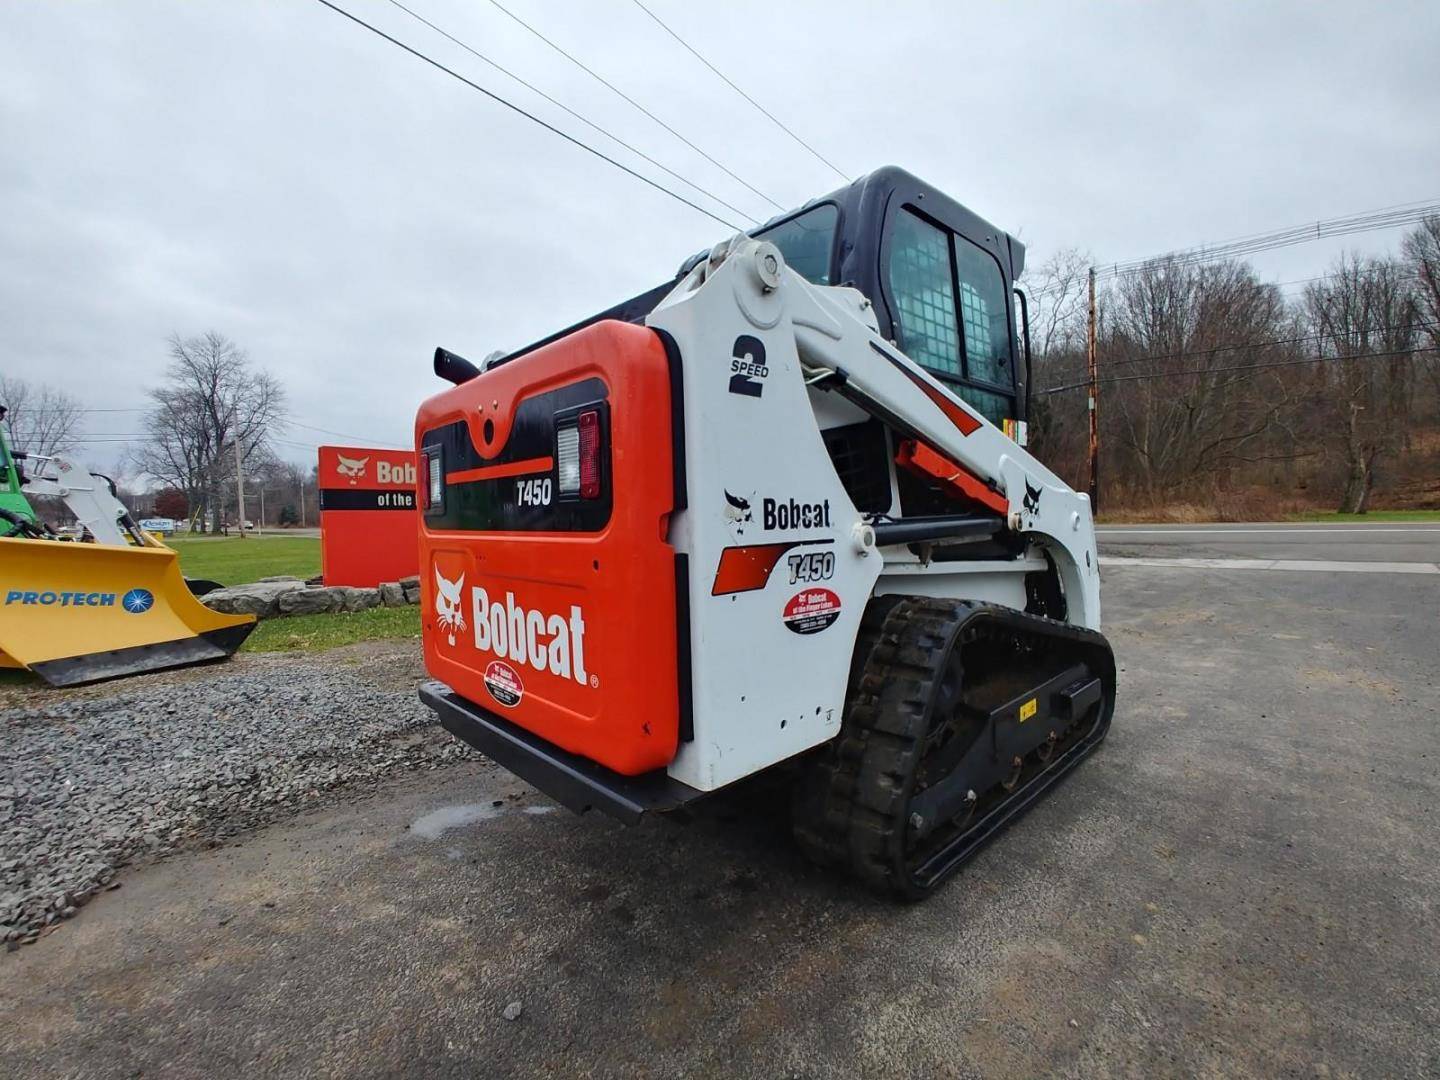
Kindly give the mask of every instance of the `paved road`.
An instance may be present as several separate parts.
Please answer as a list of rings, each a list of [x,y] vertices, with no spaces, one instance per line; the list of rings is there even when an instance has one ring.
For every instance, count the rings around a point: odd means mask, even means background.
[[[1311,524],[1291,523],[1101,526],[1097,531],[1102,556],[1178,558],[1237,558],[1357,562],[1440,563],[1440,523]]]
[[[688,825],[659,821],[631,830],[564,813],[495,768],[475,762],[399,783],[367,802],[333,805],[214,851],[190,853],[129,874],[55,934],[0,960],[0,1075],[134,1076],[275,1075],[897,1076],[1436,1075],[1440,1072],[1440,777],[1435,615],[1440,579],[1384,574],[1250,573],[1121,566],[1106,570],[1107,627],[1121,664],[1121,703],[1109,741],[1081,770],[927,904],[902,907],[871,898],[801,862],[785,830],[783,800],[755,785],[705,806]],[[525,1011],[513,1024],[501,1012],[518,999]]]

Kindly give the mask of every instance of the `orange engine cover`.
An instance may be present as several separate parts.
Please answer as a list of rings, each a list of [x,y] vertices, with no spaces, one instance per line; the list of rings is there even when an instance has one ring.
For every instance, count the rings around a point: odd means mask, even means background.
[[[664,539],[677,496],[672,443],[671,372],[664,345],[656,332],[623,322],[596,323],[425,401],[415,422],[422,512],[420,563],[425,661],[429,672],[464,697],[561,747],[629,776],[666,766],[675,755],[679,736],[675,552]],[[576,488],[577,425],[590,440],[585,489]],[[430,497],[431,470],[444,479],[439,499]]]

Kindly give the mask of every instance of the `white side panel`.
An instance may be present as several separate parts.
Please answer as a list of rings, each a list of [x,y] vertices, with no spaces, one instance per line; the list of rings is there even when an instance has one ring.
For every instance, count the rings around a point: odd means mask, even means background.
[[[654,310],[646,323],[673,336],[682,358],[688,507],[670,522],[669,542],[690,558],[689,606],[694,739],[682,745],[668,772],[696,789],[713,790],[829,740],[838,731],[858,624],[872,592],[895,592],[987,600],[1023,610],[1025,572],[1047,566],[1036,549],[1044,548],[1057,567],[1072,623],[1099,627],[1099,579],[1089,502],[878,335],[868,302],[852,289],[815,287],[787,268],[773,245],[739,238],[696,266]],[[876,551],[870,529],[839,484],[819,429],[852,422],[869,413],[921,440],[1004,498],[1008,527],[1035,545],[1023,561],[924,565],[902,547]],[[768,576],[752,568],[774,565]]]
[[[683,360],[688,508],[673,524],[670,541],[689,556],[694,739],[682,746],[668,773],[693,787],[711,791],[828,740],[838,731],[857,626],[883,563],[877,551],[860,554],[852,535],[862,520],[835,475],[818,430],[797,357],[794,332],[778,293],[765,294],[741,275],[754,272],[744,258],[731,258],[710,273],[702,288],[680,287],[646,322],[673,336]],[[762,548],[766,545],[795,545],[778,554],[764,586],[716,595],[717,575],[726,548]],[[802,579],[795,581],[790,556],[798,557]],[[825,593],[834,594],[839,609],[831,613]]]

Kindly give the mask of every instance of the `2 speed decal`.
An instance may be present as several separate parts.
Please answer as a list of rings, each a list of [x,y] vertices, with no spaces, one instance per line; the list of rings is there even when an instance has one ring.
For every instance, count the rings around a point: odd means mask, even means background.
[[[763,395],[764,381],[769,373],[766,361],[766,350],[762,341],[751,335],[741,335],[736,340],[732,349],[729,388],[729,393],[758,398]]]
[[[787,628],[795,633],[805,635],[818,633],[826,629],[838,619],[841,611],[840,597],[828,588],[815,588],[802,591],[792,596],[784,608],[783,620]]]

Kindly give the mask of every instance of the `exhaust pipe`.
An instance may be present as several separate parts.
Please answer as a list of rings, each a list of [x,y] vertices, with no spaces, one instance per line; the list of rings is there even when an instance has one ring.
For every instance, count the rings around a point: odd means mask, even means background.
[[[476,377],[481,373],[478,367],[464,358],[441,347],[436,347],[433,364],[435,375],[458,386]]]

